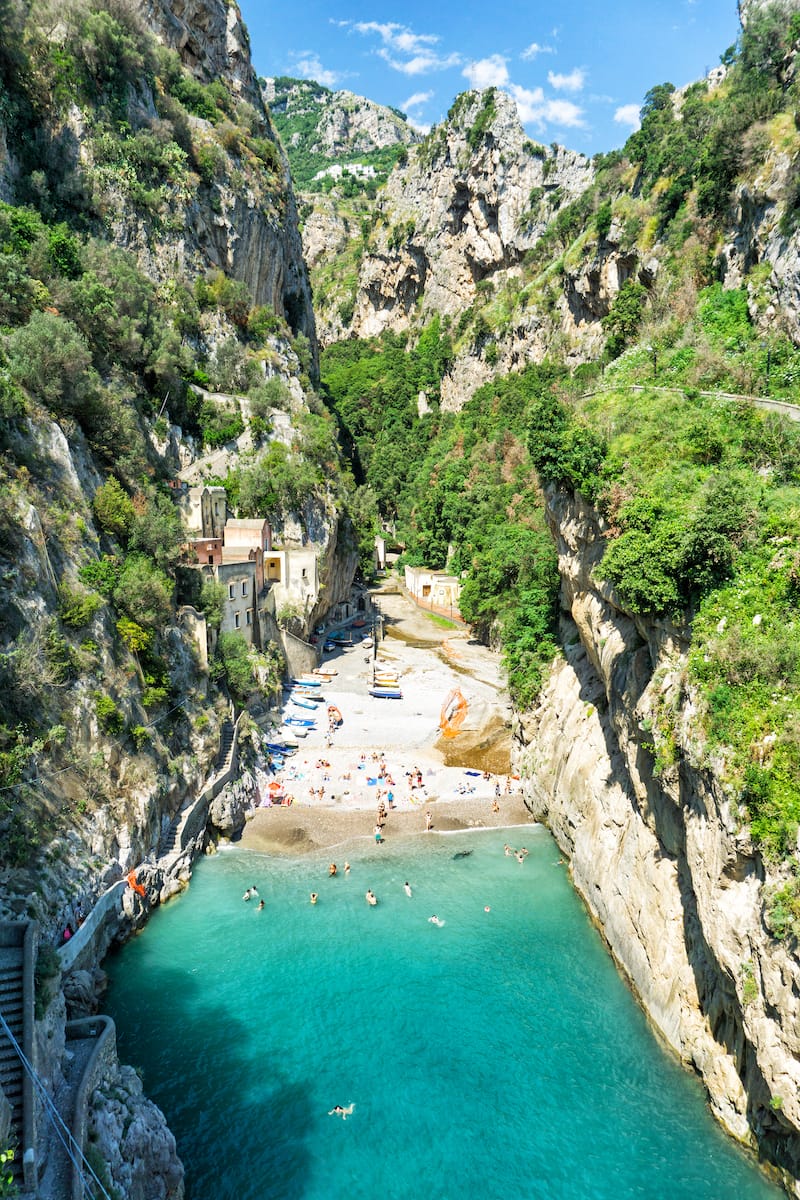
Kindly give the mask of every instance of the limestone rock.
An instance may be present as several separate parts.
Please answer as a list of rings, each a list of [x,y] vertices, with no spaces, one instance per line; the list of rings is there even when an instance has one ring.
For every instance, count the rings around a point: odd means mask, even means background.
[[[800,1196],[800,1067],[798,1061],[800,962],[789,946],[772,940],[765,925],[765,868],[747,836],[741,832],[727,796],[693,743],[694,700],[683,684],[687,644],[680,629],[665,621],[648,621],[625,612],[613,590],[595,578],[604,543],[602,523],[590,507],[562,492],[547,490],[548,513],[559,554],[565,622],[566,661],[556,664],[535,710],[518,722],[515,753],[532,813],[546,821],[569,860],[572,879],[649,1016],[674,1051],[703,1077],[715,1115],[736,1138],[753,1146],[782,1172],[791,1194]],[[676,715],[677,761],[657,766],[657,710],[664,699]]]
[[[184,1200],[183,1166],[177,1154],[175,1141],[159,1108],[144,1097],[141,1081],[132,1067],[120,1066],[116,1072],[111,1069],[100,1087],[93,1093],[89,1110],[88,1135],[107,1165],[112,1183],[127,1200]]]

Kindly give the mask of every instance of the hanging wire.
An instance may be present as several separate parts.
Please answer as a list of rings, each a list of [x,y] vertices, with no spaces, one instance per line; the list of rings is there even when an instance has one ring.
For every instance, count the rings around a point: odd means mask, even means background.
[[[104,1200],[112,1200],[83,1153],[82,1149],[66,1125],[33,1066],[27,1058],[2,1014],[0,1012],[0,1028],[5,1034],[19,1058],[42,1102],[47,1117],[86,1189],[88,1187],[90,1200],[94,1200],[96,1194],[86,1177],[84,1168],[88,1171]],[[77,1162],[76,1155],[82,1160]]]

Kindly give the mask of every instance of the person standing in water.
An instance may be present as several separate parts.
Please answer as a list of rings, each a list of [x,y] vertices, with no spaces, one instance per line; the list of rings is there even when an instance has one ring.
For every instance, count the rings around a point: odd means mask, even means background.
[[[368,889],[365,894],[365,898],[370,906],[375,906],[377,903],[377,899],[371,889]]]
[[[410,885],[408,881],[406,881],[403,886],[404,886],[404,891],[410,899],[412,896],[412,890]]]

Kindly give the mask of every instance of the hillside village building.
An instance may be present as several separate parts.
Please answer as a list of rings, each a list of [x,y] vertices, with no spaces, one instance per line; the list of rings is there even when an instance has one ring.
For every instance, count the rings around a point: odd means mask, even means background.
[[[265,519],[238,519],[229,515],[225,490],[217,485],[183,488],[179,503],[189,534],[188,547],[197,569],[223,585],[225,592],[220,632],[238,632],[252,645],[262,647],[270,640],[275,618],[283,605],[292,603],[304,615],[316,605],[320,589],[317,551],[312,547],[274,547],[270,523]]]
[[[444,614],[460,617],[459,604],[461,585],[459,577],[445,572],[433,571],[429,568],[405,566],[405,586],[410,595],[418,605]]]

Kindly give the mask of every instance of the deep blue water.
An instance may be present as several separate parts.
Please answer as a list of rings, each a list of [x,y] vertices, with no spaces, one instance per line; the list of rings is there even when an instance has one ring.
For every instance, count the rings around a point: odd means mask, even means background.
[[[683,1200],[773,1200],[782,1195],[720,1131],[705,1107],[700,1085],[662,1050],[618,975],[557,862],[558,852],[543,828],[421,838],[352,852],[352,874],[327,878],[327,856],[288,861],[231,849],[199,864],[187,894],[155,913],[144,932],[109,960],[108,1010],[117,1022],[120,1058],[144,1068],[145,1088],[166,1113],[186,1166],[189,1200],[505,1200],[509,1197],[555,1200]],[[531,853],[523,865],[503,853],[503,842],[524,836]],[[327,1114],[335,1103],[356,1106],[347,1121]],[[250,884],[256,884],[266,908],[240,898]],[[378,895],[377,908],[364,903],[368,886]],[[427,921],[434,912],[446,922],[440,929]]]

